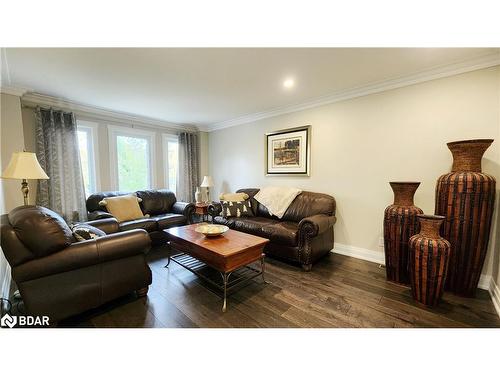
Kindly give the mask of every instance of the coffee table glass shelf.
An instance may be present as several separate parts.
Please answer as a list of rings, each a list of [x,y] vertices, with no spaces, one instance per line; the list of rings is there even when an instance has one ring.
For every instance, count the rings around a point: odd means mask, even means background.
[[[270,240],[256,236],[229,229],[220,236],[208,237],[196,230],[198,226],[204,224],[193,224],[164,230],[169,239],[168,246],[170,247],[167,268],[172,261],[192,272],[205,281],[217,291],[223,292],[223,304],[222,311],[225,312],[227,307],[227,295],[260,275],[265,283],[264,275],[265,267],[263,249]],[[256,268],[251,264],[260,262],[260,268]],[[173,250],[180,253],[173,255]]]

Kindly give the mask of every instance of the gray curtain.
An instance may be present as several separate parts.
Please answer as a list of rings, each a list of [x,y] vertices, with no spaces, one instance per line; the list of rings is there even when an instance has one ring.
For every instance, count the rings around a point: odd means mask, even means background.
[[[8,299],[9,297],[10,286],[11,280],[11,270],[9,264],[5,258],[3,252],[0,247],[0,298],[3,298]]]
[[[49,180],[38,180],[38,187],[36,203],[41,206],[48,207],[61,215],[68,223],[86,220],[85,192],[78,145],[76,121],[73,114],[49,109],[36,108],[36,153],[40,164],[50,178]]]
[[[198,135],[195,133],[184,132],[179,135],[178,141],[179,145],[179,174],[177,190],[177,198],[179,201],[192,202],[194,201],[194,194],[199,184],[199,152]]]

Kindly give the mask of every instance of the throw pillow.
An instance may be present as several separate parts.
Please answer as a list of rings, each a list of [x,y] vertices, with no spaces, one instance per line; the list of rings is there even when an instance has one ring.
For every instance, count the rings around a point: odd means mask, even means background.
[[[254,216],[251,206],[251,201],[247,200],[245,201],[234,202],[232,201],[221,201],[222,211],[221,213],[224,218],[233,217]]]
[[[221,201],[225,201],[240,202],[247,200],[249,197],[249,195],[245,193],[224,193],[219,196],[219,200]]]
[[[106,234],[105,232],[97,228],[87,224],[76,224],[71,227],[73,235],[78,242],[94,239],[105,236]]]
[[[139,203],[139,199],[134,195],[122,195],[124,196],[109,197],[102,199],[104,200],[107,211],[111,214],[120,222],[138,219],[144,217],[144,215],[140,208]]]
[[[105,199],[104,199],[100,201],[99,200],[98,205],[104,208],[105,208],[107,207],[107,203]],[[139,203],[143,202],[142,201],[142,198],[137,197],[137,195],[138,194],[134,193],[130,195],[136,196]]]

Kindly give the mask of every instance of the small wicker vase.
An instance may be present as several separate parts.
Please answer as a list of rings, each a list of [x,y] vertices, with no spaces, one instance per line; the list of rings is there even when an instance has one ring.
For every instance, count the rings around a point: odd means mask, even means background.
[[[390,182],[390,185],[394,192],[394,203],[386,208],[384,214],[384,244],[386,272],[387,280],[402,284],[409,284],[408,259],[408,242],[411,236],[417,233],[419,228],[417,217],[418,214],[423,214],[422,210],[414,205],[413,198],[420,182]]]
[[[412,294],[415,300],[427,306],[436,306],[442,296],[447,275],[450,256],[450,243],[439,235],[439,230],[445,218],[443,216],[425,215],[418,215],[421,228],[419,234],[412,236],[409,241],[410,257],[410,274]]]
[[[447,217],[441,233],[443,237],[450,241],[451,247],[450,269],[445,288],[459,295],[471,297],[475,294],[485,259],[490,235],[495,198],[496,182],[494,177],[481,172],[481,160],[484,153],[494,140],[491,139],[480,139],[475,140],[452,142],[447,144],[453,156],[452,172],[443,175],[437,180],[435,214]]]

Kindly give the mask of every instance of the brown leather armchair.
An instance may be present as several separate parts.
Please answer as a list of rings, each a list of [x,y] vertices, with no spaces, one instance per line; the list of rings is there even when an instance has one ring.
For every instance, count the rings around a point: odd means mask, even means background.
[[[248,193],[254,216],[246,217],[233,217],[225,218],[220,216],[221,206],[218,202],[209,206],[208,211],[215,223],[226,225],[232,229],[241,231],[270,239],[263,252],[269,255],[301,265],[304,270],[309,271],[314,263],[333,249],[334,245],[334,225],[336,221],[335,213],[336,205],[335,199],[330,195],[305,191],[298,195],[288,208],[282,219],[270,215],[267,209],[254,198],[255,194],[261,189],[249,188],[236,191]]]
[[[77,243],[71,230],[60,216],[47,208],[36,206],[22,206],[14,209],[7,215],[1,215],[1,232],[0,245],[12,269],[12,276],[18,287],[28,314],[35,315],[47,315],[54,322],[99,306],[104,303],[134,291],[140,296],[145,295],[152,280],[151,272],[144,256],[150,249],[151,241],[146,231],[138,229],[120,233],[116,219],[106,219],[88,222],[106,232],[106,236]]]

